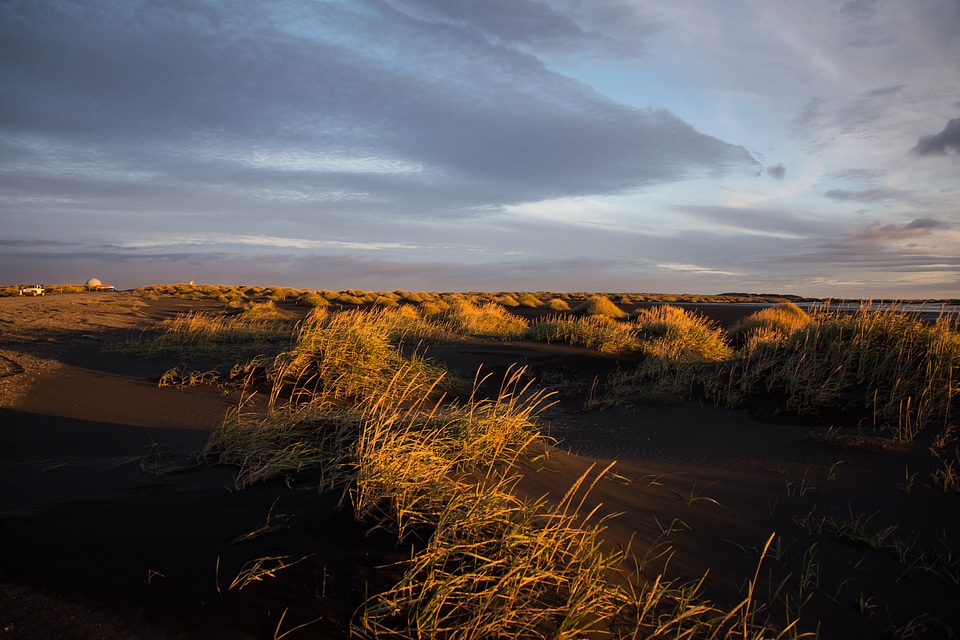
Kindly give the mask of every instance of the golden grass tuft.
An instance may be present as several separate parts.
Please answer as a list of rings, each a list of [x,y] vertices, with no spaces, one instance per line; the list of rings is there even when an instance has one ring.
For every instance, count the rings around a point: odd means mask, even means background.
[[[537,296],[530,293],[522,293],[517,299],[519,306],[530,308],[537,308],[541,307],[543,303]]]
[[[454,332],[469,335],[510,339],[521,337],[528,328],[528,324],[526,320],[512,314],[499,304],[495,303],[486,303],[479,306],[466,300],[454,300],[449,307],[430,317],[445,324]]]
[[[705,377],[709,390],[721,403],[736,407],[758,394],[780,390],[785,397],[785,409],[801,415],[815,416],[826,410],[850,411],[860,415],[863,424],[888,431],[899,441],[911,442],[920,431],[932,425],[948,429],[960,378],[960,337],[955,323],[942,318],[932,324],[895,309],[878,311],[864,305],[854,313],[820,310],[811,315],[812,321],[795,330],[787,340],[767,343],[743,352],[713,377]]]
[[[668,305],[663,305],[639,311],[634,319],[642,342],[642,350],[651,357],[676,362],[720,361],[732,355],[732,349],[725,341],[721,329],[701,316],[694,315],[679,307]]]
[[[298,304],[308,307],[314,308],[325,307],[329,306],[330,304],[329,300],[320,293],[308,292],[299,296],[297,300]]]
[[[265,353],[276,352],[290,344],[294,334],[295,322],[284,317],[269,303],[249,307],[246,312],[230,314],[190,311],[157,323],[149,333],[153,334],[153,339],[130,341],[120,349],[146,357],[156,357],[166,355],[195,359],[213,359],[228,365]]]
[[[622,323],[605,316],[555,317],[538,320],[531,324],[526,335],[530,339],[546,342],[563,342],[592,349],[605,353],[614,353],[638,349],[641,344],[637,337],[635,327],[627,323]]]
[[[615,319],[622,319],[628,317],[627,313],[615,305],[607,296],[593,295],[573,309],[572,313],[576,315],[597,316],[604,316]]]
[[[570,306],[566,301],[559,297],[555,297],[543,303],[542,306],[547,309],[557,312],[561,312],[570,311]]]
[[[729,328],[727,332],[728,337],[736,344],[752,349],[759,343],[781,343],[791,336],[794,332],[810,323],[811,319],[808,313],[792,303],[783,303],[776,306],[760,310],[742,319]]]
[[[357,401],[381,390],[383,379],[390,380],[401,373],[405,374],[402,383],[396,382],[391,388],[414,386],[419,389],[431,388],[439,368],[419,355],[403,356],[403,345],[408,339],[416,342],[442,332],[424,322],[415,311],[385,310],[374,312],[356,310],[330,314],[319,309],[311,312],[301,325],[294,347],[278,357],[269,374],[276,380],[272,396],[272,405],[288,388],[295,402],[335,402]]]

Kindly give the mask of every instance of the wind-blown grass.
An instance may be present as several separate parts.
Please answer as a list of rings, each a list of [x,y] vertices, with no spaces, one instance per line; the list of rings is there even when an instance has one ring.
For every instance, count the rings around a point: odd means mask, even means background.
[[[527,329],[528,325],[527,321],[512,314],[499,304],[495,303],[486,303],[479,306],[466,300],[455,300],[446,308],[442,308],[429,317],[444,324],[453,331],[460,334],[508,339],[512,339],[522,336]]]
[[[819,309],[808,316],[801,310],[784,305],[752,315],[730,330],[743,346],[735,352],[726,344],[720,330],[673,307],[666,306],[640,312],[636,320],[646,358],[636,370],[616,372],[608,379],[604,396],[592,400],[590,406],[618,405],[646,389],[704,396],[730,408],[747,406],[759,398],[768,406],[773,399],[780,403],[776,410],[806,416],[817,416],[827,412],[846,412],[863,425],[886,431],[897,441],[910,442],[925,428],[949,429],[960,386],[960,338],[955,321],[943,318],[931,323],[894,309],[876,311],[866,305],[851,313]]]
[[[797,330],[812,322],[810,316],[795,304],[789,303],[784,303],[775,306],[760,310],[739,321],[728,329],[727,334],[734,343],[749,349],[754,349],[758,343],[782,343],[787,339]]]
[[[576,638],[612,635],[621,637],[760,638],[765,627],[754,621],[750,599],[726,613],[696,599],[696,588],[676,587],[660,579],[645,585],[634,584],[621,567],[630,550],[608,551],[601,542],[604,524],[593,511],[583,513],[587,494],[609,470],[585,473],[558,503],[520,499],[514,491],[513,462],[538,440],[536,419],[551,397],[533,388],[521,368],[509,371],[495,397],[479,397],[482,379],[475,381],[475,393],[462,402],[445,401],[441,391],[445,375],[442,368],[399,348],[403,341],[446,329],[423,329],[419,315],[392,309],[372,312],[315,313],[303,324],[293,347],[274,362],[272,401],[257,412],[240,405],[211,437],[203,458],[239,465],[238,486],[299,473],[316,480],[322,490],[341,489],[357,517],[374,528],[390,530],[403,540],[414,530],[427,541],[405,564],[403,577],[392,589],[370,596],[354,617],[354,633],[371,638]]]
[[[618,322],[605,315],[572,317],[556,316],[536,321],[529,327],[526,336],[531,339],[546,342],[563,342],[596,350],[605,353],[613,353],[638,349],[641,344],[637,337],[636,328],[628,323]]]
[[[248,359],[264,353],[274,353],[292,343],[295,322],[269,310],[266,305],[259,305],[244,313],[232,314],[192,311],[179,314],[174,318],[161,321],[151,331],[154,335],[153,339],[132,341],[122,348],[145,357],[153,357],[169,355],[197,360],[212,359],[227,363]]]
[[[932,425],[947,426],[960,385],[960,338],[955,323],[942,318],[932,324],[896,310],[876,311],[865,306],[852,313],[823,310],[813,314],[813,321],[798,329],[782,344],[771,343],[734,359],[715,376],[709,379],[708,392],[727,406],[738,406],[757,393],[781,392],[785,398],[785,409],[803,415],[816,415],[829,409],[855,412],[861,416],[861,421],[890,432],[900,441],[912,441],[922,429]]]
[[[677,362],[697,362],[722,360],[732,355],[732,349],[725,341],[722,330],[701,316],[694,315],[681,308],[669,305],[663,305],[639,311],[635,320],[642,343],[642,349],[647,355],[664,361]]]
[[[607,573],[618,567],[623,554],[602,552],[598,539],[600,528],[586,523],[590,515],[583,516],[573,501],[586,478],[585,474],[556,506],[548,507],[544,501],[524,502],[514,497],[508,480],[502,478],[461,487],[437,517],[434,532],[424,550],[412,557],[402,580],[393,588],[372,598],[363,609],[360,626],[368,637],[442,638],[581,638],[586,631],[603,629],[623,608],[622,592],[607,579]]]
[[[270,405],[274,405],[281,394],[288,392],[295,402],[356,402],[384,389],[384,381],[391,381],[402,372],[404,378],[390,385],[388,389],[402,389],[406,392],[431,389],[441,370],[418,354],[404,355],[403,345],[446,334],[442,330],[424,321],[415,310],[405,307],[392,310],[386,309],[374,312],[354,311],[329,314],[320,309],[312,311],[301,325],[295,346],[277,358],[269,373],[275,381]]]

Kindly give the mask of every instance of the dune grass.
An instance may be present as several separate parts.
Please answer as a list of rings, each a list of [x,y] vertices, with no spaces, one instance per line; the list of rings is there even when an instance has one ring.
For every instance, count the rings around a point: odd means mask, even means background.
[[[727,331],[727,335],[732,342],[741,347],[751,350],[761,343],[781,343],[785,341],[797,330],[812,322],[809,314],[794,304],[790,303],[783,303],[753,313],[734,324]]]
[[[814,417],[827,410],[850,411],[860,415],[861,424],[890,432],[897,441],[910,442],[924,429],[932,425],[942,428],[948,426],[956,395],[960,389],[960,338],[955,323],[943,318],[932,324],[895,309],[876,311],[865,305],[852,314],[821,309],[813,314],[813,321],[795,330],[785,342],[750,351],[730,362],[709,385],[709,392],[726,405],[736,406],[748,400],[752,394],[779,391],[785,396],[785,410]]]
[[[627,323],[619,322],[603,315],[593,316],[555,316],[532,322],[525,336],[536,341],[551,342],[563,342],[596,350],[603,353],[614,353],[639,349],[641,344],[634,326]]]
[[[325,402],[343,403],[363,400],[382,388],[384,379],[391,380],[402,373],[403,377],[388,389],[421,390],[431,387],[441,370],[416,353],[404,355],[404,345],[446,335],[444,330],[424,321],[416,311],[406,307],[373,311],[354,310],[332,314],[320,309],[313,310],[301,324],[294,347],[279,355],[268,372],[274,383],[271,399],[271,407],[285,393],[293,403],[310,402],[316,405]]]
[[[960,385],[960,338],[955,321],[942,318],[932,323],[894,308],[878,311],[866,304],[852,313],[821,308],[809,314],[788,304],[757,312],[731,328],[730,333],[740,349],[731,349],[720,330],[669,305],[640,312],[636,320],[646,360],[635,370],[615,373],[607,382],[606,395],[591,402],[591,407],[619,404],[646,389],[706,397],[729,408],[780,402],[775,410],[813,417],[840,411],[858,420],[860,425],[885,432],[899,442],[911,442],[928,427],[949,429]]]
[[[573,315],[598,316],[603,316],[614,319],[622,319],[628,317],[628,314],[613,303],[608,297],[600,295],[592,295],[572,310]]]
[[[292,343],[296,322],[277,313],[268,305],[253,306],[245,313],[230,314],[189,311],[158,323],[143,336],[129,341],[120,349],[144,357],[172,356],[196,360],[210,360],[230,364],[250,359],[265,353],[275,353]]]
[[[642,349],[648,356],[662,361],[675,362],[695,362],[723,360],[732,354],[732,349],[726,342],[721,329],[701,316],[693,314],[681,308],[669,305],[663,305],[639,311],[634,320],[642,342]]]
[[[648,584],[623,568],[630,549],[607,550],[602,542],[605,522],[583,508],[588,493],[610,470],[587,471],[556,504],[516,496],[513,462],[539,440],[536,418],[552,397],[533,388],[524,369],[509,370],[497,394],[480,397],[481,375],[474,383],[475,392],[463,401],[446,400],[442,390],[446,373],[440,367],[396,347],[404,340],[429,334],[420,315],[388,309],[327,314],[315,310],[299,331],[294,345],[274,361],[270,402],[256,411],[242,403],[210,437],[203,459],[238,465],[237,486],[242,487],[271,478],[297,476],[313,480],[323,490],[340,490],[359,520],[405,540],[413,533],[424,541],[403,566],[403,577],[391,589],[369,596],[354,618],[353,633],[366,638],[546,638],[617,637],[760,638],[766,628],[752,620],[750,601],[726,612],[698,600],[696,585],[674,585],[660,577]],[[446,326],[434,325],[433,331],[446,331]]]
[[[499,304],[491,302],[476,304],[466,299],[455,299],[445,308],[441,307],[427,317],[443,324],[454,332],[465,335],[500,338],[508,340],[521,337],[529,327],[527,321],[512,314]]]

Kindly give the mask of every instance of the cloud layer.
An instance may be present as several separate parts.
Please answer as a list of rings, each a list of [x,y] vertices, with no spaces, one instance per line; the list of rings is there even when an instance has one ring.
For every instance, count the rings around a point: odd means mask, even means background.
[[[444,3],[206,3],[188,11],[137,1],[7,4],[3,10],[3,133],[16,166],[7,165],[7,180],[14,190],[27,196],[42,179],[46,196],[81,200],[96,191],[124,208],[139,198],[159,199],[160,189],[194,209],[251,210],[250,197],[262,207],[280,199],[277,215],[353,211],[370,214],[451,215],[513,203],[567,196],[620,193],[663,182],[753,165],[745,149],[703,135],[664,109],[640,109],[618,104],[553,71],[522,47],[550,47],[570,37],[588,47],[603,39],[537,2],[519,3],[521,19],[491,3],[463,3],[454,11]],[[243,194],[232,202],[227,188]]]
[[[753,0],[731,2],[649,3],[630,0],[300,0],[164,3],[141,0],[11,0],[0,4],[0,272],[5,280],[84,280],[92,275],[126,286],[161,280],[277,282],[319,287],[729,290],[781,290],[815,295],[948,294],[960,286],[956,159],[960,149],[960,35],[960,6],[951,0],[911,3],[815,1],[782,5]]]

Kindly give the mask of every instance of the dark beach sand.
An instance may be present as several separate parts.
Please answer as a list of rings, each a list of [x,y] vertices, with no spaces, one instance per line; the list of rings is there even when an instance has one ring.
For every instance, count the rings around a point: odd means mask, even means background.
[[[129,330],[196,304],[162,299],[101,322],[102,304],[81,308],[67,296],[33,301],[0,299],[0,354],[4,359],[0,412],[0,638],[268,638],[305,623],[286,638],[346,638],[352,616],[364,597],[393,585],[410,548],[385,534],[372,534],[336,504],[341,496],[317,493],[308,476],[235,490],[233,467],[194,465],[195,455],[236,398],[212,388],[159,389],[155,382],[172,363],[102,352],[104,344],[125,338]],[[592,463],[602,468],[615,459],[617,477],[599,481],[586,505],[601,503],[599,515],[611,514],[604,537],[611,548],[629,543],[640,557],[651,548],[671,551],[646,565],[641,573],[652,580],[658,573],[681,582],[704,579],[702,596],[725,607],[740,602],[756,572],[764,542],[775,532],[778,540],[761,563],[757,590],[775,620],[796,607],[797,584],[816,567],[816,584],[807,589],[799,626],[827,638],[879,638],[923,615],[927,632],[914,637],[948,638],[960,625],[960,580],[918,568],[910,570],[888,552],[809,530],[797,521],[862,516],[875,531],[897,524],[895,535],[921,549],[960,553],[960,494],[943,494],[928,479],[936,464],[923,446],[883,452],[868,438],[827,444],[809,437],[828,433],[856,434],[849,426],[823,421],[760,422],[747,414],[661,397],[627,410],[581,411],[590,382],[629,362],[568,346],[474,340],[431,348],[427,354],[470,378],[480,364],[497,379],[514,362],[525,366],[540,380],[563,380],[577,391],[543,413],[541,427],[558,442],[544,460],[519,463],[525,473],[517,489],[529,496],[559,498]],[[287,556],[304,561],[242,590],[227,588],[246,562],[266,556]],[[755,309],[735,305],[705,307],[718,322],[729,323]],[[911,473],[917,480],[905,491]]]

